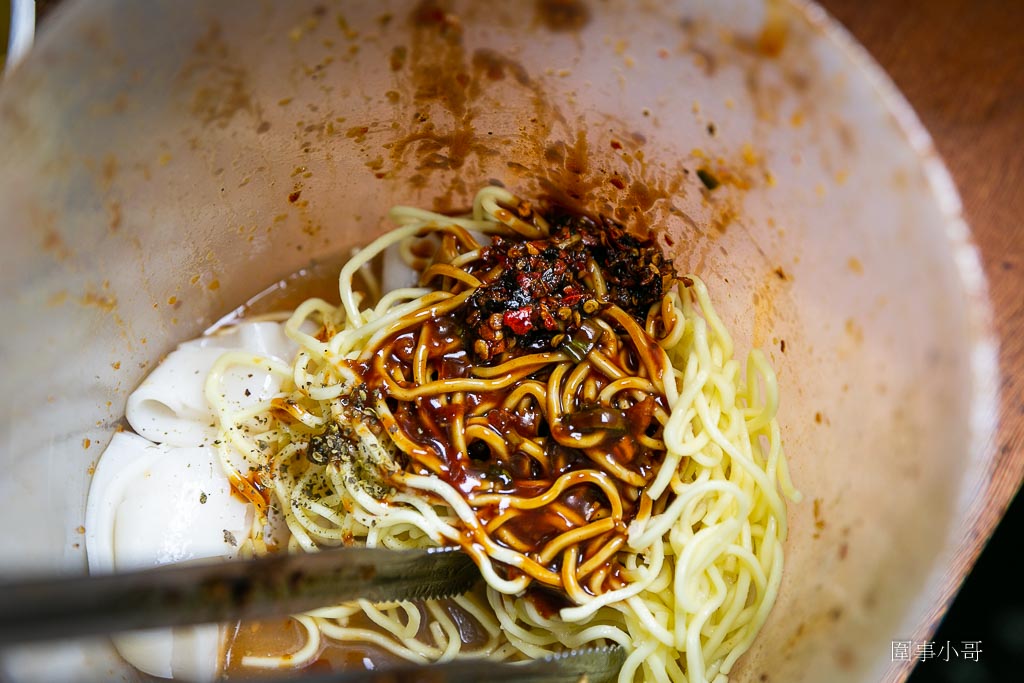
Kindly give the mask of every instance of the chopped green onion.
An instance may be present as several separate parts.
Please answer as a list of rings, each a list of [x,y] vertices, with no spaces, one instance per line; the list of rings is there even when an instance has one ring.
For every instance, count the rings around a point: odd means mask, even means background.
[[[560,346],[574,361],[581,362],[593,349],[601,335],[601,328],[591,318],[584,321],[572,335],[566,335]]]
[[[624,411],[615,409],[598,407],[579,411],[563,417],[563,425],[571,432],[586,434],[602,431],[606,432],[610,435],[621,435],[626,433],[629,427],[627,417]]]

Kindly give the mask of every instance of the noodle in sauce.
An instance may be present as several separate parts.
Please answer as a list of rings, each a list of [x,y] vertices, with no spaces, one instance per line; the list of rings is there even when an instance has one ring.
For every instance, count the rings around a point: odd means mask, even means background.
[[[316,665],[343,668],[385,665],[396,660],[424,663],[462,657],[514,660],[545,656],[569,647],[617,643],[629,653],[618,680],[720,681],[751,644],[775,600],[782,571],[787,499],[799,499],[789,479],[777,421],[778,387],[765,355],[755,349],[742,364],[700,278],[676,275],[653,243],[627,234],[613,223],[536,208],[497,186],[480,190],[471,216],[455,218],[403,206],[391,210],[398,227],[359,251],[340,269],[338,306],[316,296],[299,301],[284,328],[301,349],[291,367],[242,353],[224,353],[207,378],[205,394],[217,417],[219,455],[236,490],[258,511],[242,553],[311,552],[328,545],[359,544],[396,548],[459,544],[478,564],[485,581],[466,595],[448,599],[373,605],[362,601],[317,610],[284,623],[240,624],[228,656],[227,674]],[[255,363],[282,378],[282,393],[243,411],[233,410],[221,382],[226,369]],[[419,279],[414,285],[382,293],[379,257],[390,248]]]

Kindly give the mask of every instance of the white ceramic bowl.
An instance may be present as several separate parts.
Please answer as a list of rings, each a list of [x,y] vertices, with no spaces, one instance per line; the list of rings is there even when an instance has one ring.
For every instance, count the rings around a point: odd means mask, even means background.
[[[735,671],[735,681],[874,681],[898,677],[889,641],[925,635],[927,616],[951,580],[952,557],[962,545],[965,514],[987,483],[996,383],[984,282],[950,179],[909,107],[863,52],[815,6],[754,1],[455,3],[447,15],[428,3],[224,2],[95,0],[63,6],[0,91],[0,201],[3,216],[0,405],[3,452],[0,505],[9,527],[0,539],[3,568],[81,572],[83,509],[91,468],[121,418],[126,396],[164,354],[261,289],[319,257],[332,256],[381,232],[389,205],[408,202],[450,210],[466,206],[477,187],[493,178],[528,196],[548,192],[636,223],[659,226],[679,269],[701,274],[742,349],[760,345],[772,356],[782,390],[780,418],[794,479],[807,500],[792,507],[786,572],[777,605],[757,642]],[[76,657],[84,673],[134,675],[99,645]],[[4,660],[14,677],[52,676],[58,658],[29,655]],[[723,184],[708,193],[696,174],[709,169]]]

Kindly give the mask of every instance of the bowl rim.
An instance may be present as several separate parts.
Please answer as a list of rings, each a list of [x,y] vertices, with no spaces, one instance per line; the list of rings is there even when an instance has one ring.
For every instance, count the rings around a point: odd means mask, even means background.
[[[1024,451],[997,460],[996,444],[999,433],[1000,372],[998,358],[999,341],[980,252],[964,214],[961,199],[951,175],[932,138],[907,99],[877,61],[836,18],[814,0],[784,0],[798,18],[833,47],[868,82],[886,112],[890,114],[919,161],[943,221],[933,229],[946,240],[966,301],[970,380],[967,467],[959,487],[956,508],[945,534],[940,562],[931,571],[923,590],[910,604],[902,625],[908,637],[920,642],[931,637],[970,571],[1021,483],[1024,472]],[[12,0],[11,32],[6,70],[9,74],[31,46],[35,27],[34,1]],[[904,682],[916,662],[899,660],[888,665],[885,680]],[[18,9],[30,7],[30,15]]]
[[[997,463],[996,447],[999,428],[1000,382],[999,343],[987,281],[979,249],[963,211],[962,201],[953,179],[932,138],[908,100],[879,63],[845,26],[814,0],[785,0],[801,19],[833,45],[865,77],[917,157],[944,220],[936,229],[946,240],[966,300],[970,382],[967,467],[959,487],[954,516],[947,530],[940,561],[931,572],[923,590],[913,601],[902,625],[906,636],[917,642],[927,641],[933,635],[1024,478],[1024,452]],[[884,680],[903,683],[915,665],[915,660],[894,660],[886,667]],[[1013,477],[1012,486],[1001,485],[1000,475]]]
[[[9,32],[7,39],[7,51],[4,66],[4,74],[11,72],[14,68],[29,52],[34,40],[36,25],[36,6],[34,0],[14,0],[10,3]]]

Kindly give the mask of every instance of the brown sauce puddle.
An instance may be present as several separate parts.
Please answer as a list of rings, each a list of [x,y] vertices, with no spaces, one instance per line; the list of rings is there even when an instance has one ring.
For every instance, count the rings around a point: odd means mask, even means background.
[[[336,255],[320,260],[315,260],[302,268],[269,285],[236,308],[223,316],[207,329],[206,334],[212,333],[220,329],[256,317],[286,311],[290,312],[308,298],[320,298],[332,304],[339,304],[338,275],[348,256],[347,250]]]
[[[222,677],[229,680],[247,680],[279,677],[281,670],[243,666],[242,661],[245,656],[287,656],[303,647],[307,637],[304,627],[292,618],[239,623],[229,632],[223,661]],[[409,664],[409,662],[376,645],[359,642],[341,642],[322,637],[321,645],[312,662],[302,667],[302,671],[319,672],[333,672],[381,669]],[[483,645],[487,639],[487,634],[470,615],[450,600],[442,600],[441,604],[458,628],[464,650],[473,650]],[[348,619],[348,627],[385,633],[360,611]],[[428,628],[432,620],[428,612],[420,604],[421,624],[416,638],[432,643]]]

